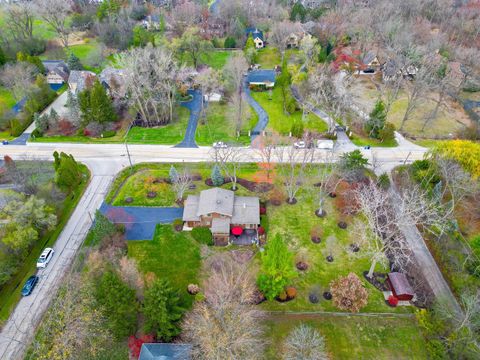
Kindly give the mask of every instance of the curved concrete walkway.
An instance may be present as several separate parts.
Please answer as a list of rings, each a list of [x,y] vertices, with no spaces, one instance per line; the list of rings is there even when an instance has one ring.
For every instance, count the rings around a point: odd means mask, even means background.
[[[181,106],[185,107],[190,110],[190,115],[189,120],[183,141],[173,147],[186,148],[197,148],[198,146],[195,141],[195,135],[201,110],[202,102],[202,97],[200,91],[196,90],[189,90],[188,93],[192,95],[193,99],[187,102],[182,102]]]

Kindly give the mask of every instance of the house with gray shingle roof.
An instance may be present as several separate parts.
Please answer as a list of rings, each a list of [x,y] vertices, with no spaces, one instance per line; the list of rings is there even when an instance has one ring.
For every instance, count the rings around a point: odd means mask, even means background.
[[[189,195],[184,204],[183,220],[187,228],[202,227],[208,227],[211,231],[216,245],[227,245],[229,241],[231,228],[236,227],[240,227],[243,229],[251,229],[256,230],[260,223],[260,205],[258,197],[236,196],[233,191],[220,188],[212,188],[214,189],[204,190],[198,195]]]
[[[275,84],[276,73],[275,70],[270,70],[264,69],[266,70],[254,70],[249,72],[247,76],[247,81],[250,87],[251,86],[262,86],[266,88],[273,88]]]
[[[96,74],[90,71],[78,70],[72,70],[69,77],[68,82],[69,87],[73,94],[77,94],[85,89],[90,82],[92,85],[96,77]]]
[[[48,84],[62,84],[68,81],[69,75],[69,69],[66,63],[62,60],[45,60],[41,62],[45,68],[46,72],[46,76]]]

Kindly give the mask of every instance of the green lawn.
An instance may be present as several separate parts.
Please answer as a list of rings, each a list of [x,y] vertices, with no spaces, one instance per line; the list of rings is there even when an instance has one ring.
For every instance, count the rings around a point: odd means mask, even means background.
[[[193,283],[198,284],[199,279],[198,275],[201,263],[199,244],[192,239],[189,233],[183,232],[174,232],[172,225],[157,225],[153,240],[139,241],[128,241],[128,256],[134,258],[137,262],[140,269],[143,273],[153,272],[157,277],[168,280],[174,288],[178,290],[186,306],[191,306],[194,298],[186,292],[188,284]]]
[[[362,272],[369,269],[370,263],[368,258],[357,256],[362,254],[362,250],[355,256],[347,250],[350,244],[355,243],[355,235],[352,231],[353,219],[340,214],[336,209],[334,199],[328,198],[326,205],[327,216],[319,219],[314,213],[317,207],[315,190],[308,183],[303,186],[298,195],[298,203],[294,205],[269,206],[267,214],[270,232],[269,237],[279,233],[285,240],[294,254],[305,253],[309,267],[307,271],[298,273],[292,284],[297,288],[298,294],[297,298],[293,301],[282,303],[275,301],[265,302],[262,307],[269,310],[300,311],[337,311],[332,302],[323,299],[317,304],[310,303],[308,296],[313,289],[317,289],[320,294],[329,289],[330,282],[353,271],[363,281],[369,293],[368,305],[360,311],[365,312],[409,312],[412,308],[402,307],[392,308],[386,305],[382,293],[364,280]],[[326,238],[332,235],[336,237],[334,261],[330,263],[325,259],[328,254],[326,250]],[[320,244],[314,244],[311,240],[311,229],[317,226],[321,228],[323,233]],[[337,224],[340,218],[347,222],[348,228],[344,230],[340,229]],[[376,271],[388,271],[377,264]],[[314,183],[314,175],[310,181]]]
[[[269,120],[267,130],[275,131],[283,135],[288,135],[294,122],[302,119],[302,111],[297,111],[290,115],[284,113],[283,108],[282,95],[280,87],[275,87],[272,92],[271,97],[269,91],[261,92],[251,92],[252,96],[262,107],[269,114]],[[307,114],[303,129],[321,133],[328,130],[328,125],[320,118],[313,114]]]
[[[361,136],[357,134],[355,134],[351,139],[354,144],[358,146],[364,146],[369,145],[372,147],[396,147],[398,144],[395,139],[385,141],[381,142],[380,140]]]
[[[153,183],[154,179],[169,178],[170,164],[156,164],[152,166],[148,164],[139,164],[143,166],[136,166],[136,170],[131,177],[128,169],[119,174],[110,192],[107,196],[106,201],[116,206],[128,205],[133,206],[176,206],[175,199],[175,194],[170,185],[162,183]],[[191,172],[202,176],[202,180],[194,182],[196,189],[189,190],[185,193],[185,197],[189,194],[196,194],[201,190],[209,188],[204,182],[206,178],[210,177],[211,169],[211,164],[185,164]],[[250,178],[258,169],[255,164],[246,164],[241,167],[239,174],[240,177]],[[156,191],[158,195],[154,198],[146,198],[147,191]],[[240,195],[247,195],[250,193],[241,186],[237,193]],[[128,204],[124,201],[128,196],[134,200]],[[179,172],[183,167],[178,163],[176,167]],[[224,184],[222,188],[229,188],[232,184]]]
[[[213,49],[206,53],[201,55],[198,61],[198,64],[203,64],[218,70],[222,69],[226,63],[228,59],[234,52],[239,50],[217,50]],[[182,54],[180,58],[181,62],[188,66],[193,66],[193,62],[190,57],[186,54]]]
[[[58,220],[56,228],[48,232],[37,241],[15,276],[0,289],[0,326],[5,322],[21,297],[21,289],[27,278],[35,272],[35,265],[37,260],[44,248],[53,246],[69,219],[71,215],[83,194],[88,184],[90,176],[89,170],[84,166],[82,170],[86,178],[77,189],[73,192],[73,196],[70,196],[65,199],[60,211],[57,214]]]
[[[267,47],[257,50],[257,59],[256,63],[260,65],[262,69],[272,69],[277,65],[281,65],[281,57],[280,53],[276,48],[267,46]]]
[[[281,358],[281,349],[285,338],[293,328],[303,323],[313,327],[325,338],[326,348],[330,359],[347,359],[358,360],[383,359],[387,360],[394,359],[427,359],[424,340],[420,330],[416,323],[415,319],[392,317],[365,317],[353,316],[341,317],[329,315],[323,315],[313,316],[305,315],[291,316],[276,314],[266,320],[267,335],[270,341],[265,358],[269,360]]]
[[[14,106],[16,102],[11,92],[7,89],[0,85],[0,105],[3,111],[3,108],[8,109]]]
[[[229,143],[238,143],[246,145],[250,144],[250,139],[247,134],[237,138],[235,131],[235,124],[233,123],[232,114],[229,114],[229,104],[210,103],[206,111],[206,122],[200,121],[199,122],[196,133],[196,141],[199,146],[211,146],[214,141],[223,141]],[[250,115],[251,115],[250,120],[243,125],[242,132],[247,132],[254,127],[258,119],[257,115],[251,108]]]
[[[177,109],[178,119],[172,123],[165,126],[157,127],[153,128],[133,127],[128,134],[128,143],[139,143],[162,144],[176,144],[182,141],[187,127],[189,116],[189,110],[183,107],[178,107]]]

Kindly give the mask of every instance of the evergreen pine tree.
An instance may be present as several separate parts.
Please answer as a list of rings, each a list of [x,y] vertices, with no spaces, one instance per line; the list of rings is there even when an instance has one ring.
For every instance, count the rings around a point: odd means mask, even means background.
[[[1,47],[0,48],[0,66],[4,65],[6,62],[6,57]]]
[[[75,189],[80,183],[82,179],[82,174],[78,164],[75,160],[72,155],[68,155],[62,152],[59,156],[55,151],[54,156],[55,161],[54,164],[56,172],[55,177],[55,182],[59,188],[68,193]]]
[[[369,115],[369,118],[365,124],[365,129],[369,137],[376,138],[378,139],[380,132],[385,126],[386,119],[387,115],[385,105],[380,98],[376,103],[374,108]]]
[[[169,178],[171,182],[171,183],[175,183],[178,179],[178,172],[174,166],[175,165],[171,165],[171,167],[169,171]]]
[[[56,127],[57,126],[60,119],[59,115],[58,114],[54,108],[51,108],[48,118],[48,124],[52,126],[52,127]]]
[[[70,71],[73,70],[83,70],[83,66],[81,63],[79,58],[72,53],[71,52],[68,58],[67,63],[67,64]]]
[[[212,170],[211,176],[212,182],[214,186],[219,186],[223,185],[224,181],[224,179],[220,171],[220,168],[215,164]]]
[[[143,306],[143,311],[145,318],[145,331],[148,333],[155,332],[158,339],[167,342],[171,341],[173,337],[178,336],[181,330],[179,322],[185,310],[180,305],[180,299],[178,294],[165,279],[161,279],[154,281],[150,287],[146,289]]]
[[[249,34],[244,48],[244,52],[245,56],[251,64],[254,64],[256,61],[256,50],[255,45],[252,34]]]
[[[107,122],[114,121],[118,118],[114,108],[113,103],[111,99],[107,94],[105,89],[97,79],[94,83],[90,93],[90,103],[93,119],[99,123],[102,124]]]
[[[279,86],[281,90],[282,94],[283,106],[285,114],[286,112],[286,106],[288,95],[289,95],[288,90],[291,83],[291,75],[288,70],[287,65],[286,57],[285,56],[282,62],[282,67],[280,75],[277,77],[276,82],[277,86]]]

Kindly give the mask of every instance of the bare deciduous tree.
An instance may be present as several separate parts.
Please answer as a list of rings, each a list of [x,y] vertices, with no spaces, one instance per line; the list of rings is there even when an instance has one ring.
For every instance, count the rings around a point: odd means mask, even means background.
[[[244,100],[243,97],[244,76],[248,68],[248,64],[243,54],[244,53],[238,53],[229,58],[224,68],[223,73],[226,83],[227,88],[231,94],[230,96],[232,104],[232,107],[235,113],[235,123],[238,132],[242,128],[245,112],[248,107],[243,105]]]
[[[295,203],[295,197],[302,185],[305,179],[305,176],[314,157],[315,148],[311,147],[304,149],[296,149],[293,145],[276,147],[275,152],[277,162],[281,163],[278,169],[283,181],[287,193],[288,199],[287,201],[291,204]]]
[[[183,326],[185,340],[193,345],[193,359],[262,359],[264,343],[262,338],[263,330],[259,323],[260,313],[251,306],[254,300],[255,288],[255,283],[247,268],[236,263],[227,254],[219,254],[208,261],[210,274],[204,285],[205,293],[205,301],[196,303],[193,310],[186,316]]]
[[[69,15],[71,11],[71,6],[70,2],[62,0],[37,0],[36,5],[38,13],[43,19],[47,23],[51,26],[53,30],[57,33],[64,47],[68,49],[69,41],[69,35],[71,31],[70,27],[68,25],[68,21]]]
[[[34,7],[32,3],[27,1],[21,1],[6,5],[5,30],[17,41],[21,41],[33,38],[33,28],[35,16],[35,12]]]
[[[328,358],[325,346],[325,340],[319,333],[319,332],[310,326],[302,324],[294,328],[287,337],[284,344],[283,360],[327,360]]]
[[[148,126],[164,124],[171,122],[173,118],[173,109],[175,100],[176,80],[178,73],[178,68],[174,60],[171,52],[164,48],[148,46],[144,48],[135,48],[121,54],[116,54],[116,60],[118,65],[125,69],[125,84],[130,104],[140,115],[141,120]]]
[[[242,147],[229,146],[222,148],[217,148],[213,147],[211,150],[211,157],[213,161],[217,163],[231,181],[232,183],[232,190],[237,190],[237,173],[240,167],[242,158]]]
[[[27,62],[16,62],[18,63],[6,64],[1,71],[0,76],[0,82],[7,88],[11,90],[15,100],[19,101],[22,98],[29,92],[32,87],[34,79],[39,70],[33,65]]]
[[[173,181],[172,184],[174,190],[176,194],[177,201],[182,201],[185,193],[189,188],[192,183],[192,177],[188,169],[187,168],[183,168],[177,175]]]

